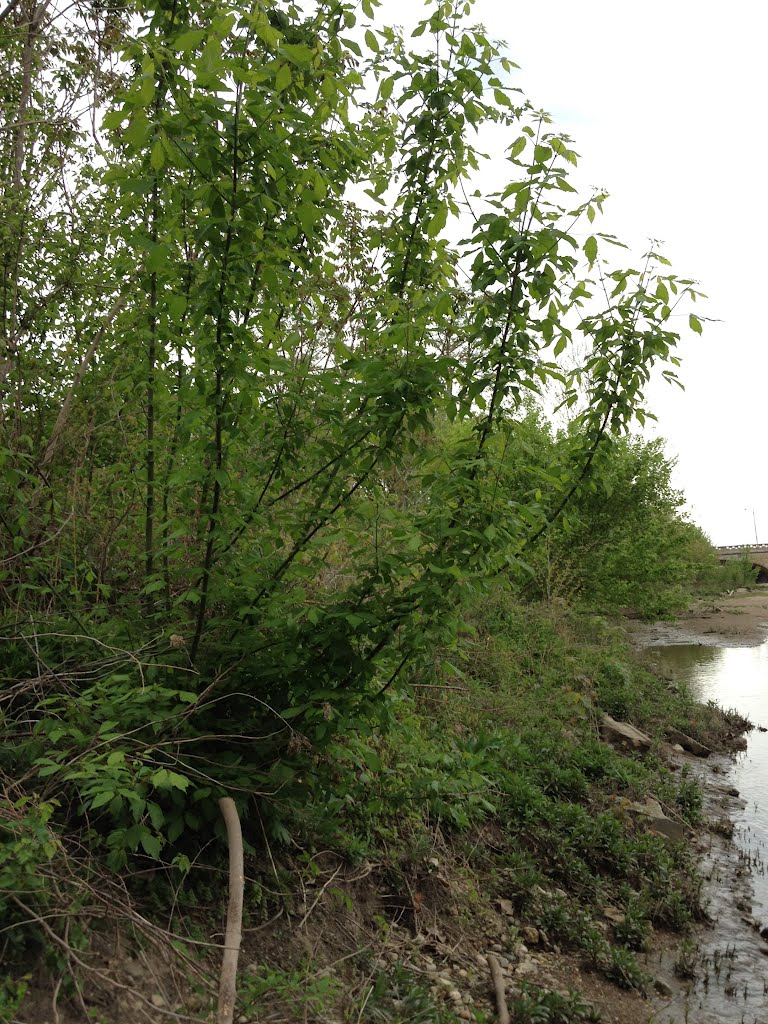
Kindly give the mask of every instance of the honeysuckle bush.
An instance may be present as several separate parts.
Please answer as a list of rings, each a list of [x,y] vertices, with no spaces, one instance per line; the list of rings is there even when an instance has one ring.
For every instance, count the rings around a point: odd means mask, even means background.
[[[386,24],[386,7],[329,0],[308,4],[152,0],[111,8],[75,3],[64,20],[44,6],[21,0],[0,13],[5,91],[0,101],[1,257],[0,585],[4,670],[2,767],[8,808],[32,790],[70,824],[87,821],[90,844],[104,843],[116,868],[132,853],[161,858],[217,818],[216,797],[232,791],[247,822],[270,813],[302,783],[300,759],[342,736],[385,728],[395,713],[393,695],[462,625],[462,601],[499,574],[526,575],[528,553],[605,463],[603,449],[645,415],[644,390],[654,366],[674,380],[678,336],[669,315],[698,292],[653,251],[621,270],[607,260],[616,240],[594,228],[605,195],[577,196],[568,176],[578,160],[571,143],[520,96],[511,60],[472,19],[470,2],[430,2],[411,37]],[[572,418],[568,439],[532,489],[504,487],[498,460],[520,431],[527,400],[555,383]],[[491,134],[504,142],[507,183],[489,194],[483,190],[484,146]]]

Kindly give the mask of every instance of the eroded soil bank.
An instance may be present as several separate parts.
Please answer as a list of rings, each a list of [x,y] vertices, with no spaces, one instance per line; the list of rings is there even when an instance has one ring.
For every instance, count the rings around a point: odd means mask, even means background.
[[[762,942],[750,919],[749,878],[727,838],[736,798],[728,793],[728,754],[704,760],[672,748],[670,725],[717,751],[733,740],[744,724],[683,697],[673,685],[642,670],[611,623],[569,616],[563,609],[499,606],[485,608],[481,628],[473,635],[463,677],[419,691],[408,706],[407,727],[369,741],[366,761],[340,745],[334,753],[335,791],[349,798],[299,843],[278,845],[268,837],[248,855],[245,923],[239,968],[237,1024],[493,1024],[505,999],[514,1024],[663,1024],[706,1019],[685,968],[690,958],[679,937],[701,913],[692,859],[634,811],[651,798],[698,848],[711,882],[711,912],[718,927],[683,935],[693,945],[693,974],[703,966],[697,945],[719,939],[726,910],[734,912],[761,958]],[[153,866],[135,876],[122,904],[77,906],[93,937],[88,950],[65,944],[53,971],[41,964],[13,1024],[152,1024],[165,1020],[204,1024],[213,1021],[226,895],[223,863],[212,855],[181,883]],[[607,741],[602,713],[648,732],[643,749]],[[701,772],[710,779],[704,823],[695,826],[697,793],[688,776]],[[712,959],[710,986],[736,984],[727,953]],[[708,1020],[739,1022],[740,1012],[728,995],[727,1013]],[[704,606],[705,629],[717,613]],[[468,817],[479,799],[493,802]],[[318,773],[325,766],[319,755],[310,767]],[[491,977],[496,963],[501,992]]]

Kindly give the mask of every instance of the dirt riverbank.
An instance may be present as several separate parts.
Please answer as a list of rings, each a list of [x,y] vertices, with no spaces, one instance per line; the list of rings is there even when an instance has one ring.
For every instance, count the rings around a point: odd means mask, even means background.
[[[629,629],[634,643],[641,648],[661,644],[692,644],[734,646],[755,646],[762,643],[768,636],[768,586],[764,585],[752,590],[740,589],[730,594],[698,600],[689,610],[683,613],[673,622],[640,623],[632,621]]]

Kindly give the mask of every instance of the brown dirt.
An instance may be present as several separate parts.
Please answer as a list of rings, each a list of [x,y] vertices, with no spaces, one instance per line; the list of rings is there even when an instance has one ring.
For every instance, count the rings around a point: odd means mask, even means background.
[[[634,642],[641,647],[672,643],[737,646],[755,646],[765,641],[768,636],[768,585],[763,585],[752,590],[742,589],[712,598],[700,599],[687,611],[679,615],[674,622],[645,623],[631,620],[628,629]]]
[[[722,595],[713,600],[699,602],[689,611],[680,616],[679,622],[689,629],[707,635],[715,635],[726,638],[736,637],[749,644],[757,644],[763,642],[768,634],[768,587],[763,586],[751,591],[739,590],[730,595]]]

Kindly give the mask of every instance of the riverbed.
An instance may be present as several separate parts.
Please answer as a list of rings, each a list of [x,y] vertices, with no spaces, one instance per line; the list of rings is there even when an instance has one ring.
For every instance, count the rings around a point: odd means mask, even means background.
[[[714,926],[699,933],[688,949],[683,965],[693,977],[678,979],[655,1019],[663,1024],[768,1024],[768,943],[759,934],[768,921],[768,731],[768,593],[762,588],[757,592],[736,594],[700,607],[676,624],[661,623],[637,628],[635,639],[653,665],[677,684],[687,686],[696,699],[736,710],[754,724],[746,751],[733,757],[716,755],[706,760],[686,758],[685,768],[698,776],[706,788],[705,812],[713,827],[702,832],[699,847],[706,884],[705,892]],[[735,826],[732,840],[726,835],[728,820]]]

